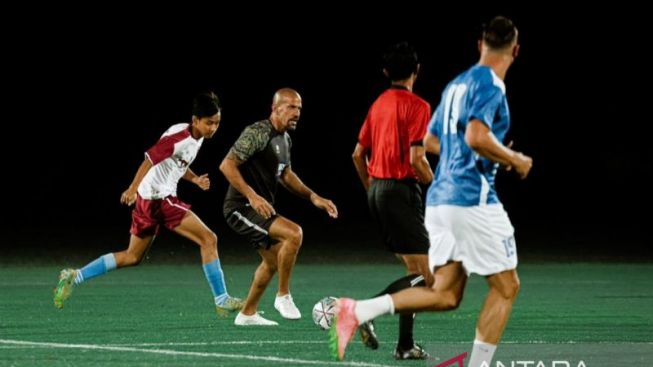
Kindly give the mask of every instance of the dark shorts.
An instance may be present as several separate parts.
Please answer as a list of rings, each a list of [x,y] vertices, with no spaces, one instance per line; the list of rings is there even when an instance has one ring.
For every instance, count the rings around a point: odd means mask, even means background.
[[[421,189],[417,182],[410,180],[373,179],[367,194],[370,211],[375,221],[379,226],[385,242],[389,250],[396,254],[428,254],[429,244],[429,238],[424,223],[424,215]]]
[[[190,210],[191,206],[181,201],[176,196],[169,196],[163,199],[148,200],[137,196],[135,206],[132,212],[132,223],[130,233],[141,238],[158,234],[160,225],[165,225],[168,229],[172,230],[179,225],[188,211]]]
[[[223,213],[227,223],[235,232],[245,237],[255,249],[268,249],[277,242],[269,237],[269,230],[277,215],[274,215],[268,219],[266,219],[260,215],[248,204],[241,204],[225,203]]]

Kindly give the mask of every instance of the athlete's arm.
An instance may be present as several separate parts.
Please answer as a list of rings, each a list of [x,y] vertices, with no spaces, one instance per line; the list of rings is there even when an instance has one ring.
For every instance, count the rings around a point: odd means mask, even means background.
[[[321,197],[314,192],[304,184],[301,180],[292,170],[290,166],[285,168],[285,169],[281,177],[281,181],[285,188],[297,196],[310,200],[314,206],[324,210],[333,218],[337,218],[338,214],[337,208],[332,201]]]
[[[209,189],[210,187],[210,179],[208,178],[208,174],[204,174],[199,176],[194,173],[189,167],[182,178],[195,184],[205,191]]]
[[[131,206],[136,200],[136,193],[139,186],[141,182],[147,173],[151,168],[153,166],[150,160],[147,157],[142,163],[139,168],[133,180],[128,189],[123,192],[121,196],[120,202],[129,206]]]
[[[367,170],[367,162],[368,150],[359,143],[357,143],[354,151],[352,155],[353,162],[356,170],[361,181],[365,189],[368,190],[370,183],[369,176]]]
[[[243,163],[230,151],[220,164],[220,170],[231,185],[239,192],[248,199],[251,206],[262,216],[267,219],[276,214],[276,212],[272,205],[266,200],[255,192],[251,186],[246,183],[239,170],[238,166]]]
[[[499,142],[488,126],[481,121],[476,119],[468,122],[465,134],[465,142],[475,151],[482,156],[493,161],[505,166],[514,168],[521,178],[526,178],[533,164],[532,158],[520,152],[515,151]]]
[[[426,158],[425,154],[425,150],[423,146],[419,145],[412,145],[410,148],[410,163],[416,175],[419,182],[423,184],[429,184],[433,179],[433,173],[431,169],[430,165]]]
[[[438,137],[429,132],[427,132],[424,138],[423,142],[426,152],[438,155],[440,154],[440,142]]]

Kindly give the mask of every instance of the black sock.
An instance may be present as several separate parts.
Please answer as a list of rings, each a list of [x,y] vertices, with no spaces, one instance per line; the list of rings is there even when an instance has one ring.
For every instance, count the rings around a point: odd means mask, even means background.
[[[406,350],[410,349],[414,346],[413,333],[414,318],[415,314],[401,314],[399,317],[399,336],[398,345],[401,349]]]
[[[386,294],[390,294],[399,292],[401,290],[415,286],[426,286],[426,284],[423,276],[418,274],[412,274],[401,278],[395,281],[389,285],[382,291],[373,297],[377,297]]]
[[[398,345],[405,350],[410,349],[414,346],[413,334],[414,314],[404,314],[400,315],[399,324],[399,338]],[[381,292],[374,297],[377,297],[386,294],[392,294],[404,289],[416,286],[426,286],[426,284],[423,276],[418,274],[412,274],[401,278],[393,282]]]

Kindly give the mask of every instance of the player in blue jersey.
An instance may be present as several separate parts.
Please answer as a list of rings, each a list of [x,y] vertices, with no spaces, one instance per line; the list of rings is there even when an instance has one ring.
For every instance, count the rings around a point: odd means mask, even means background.
[[[512,21],[504,17],[495,17],[484,28],[479,47],[481,54],[479,62],[450,82],[444,90],[440,103],[431,120],[424,142],[427,151],[441,155],[434,178],[427,194],[425,222],[430,238],[429,267],[434,271],[435,283],[432,288],[422,287],[409,288],[397,293],[362,301],[341,298],[338,303],[337,321],[333,331],[332,351],[338,359],[343,359],[346,346],[358,325],[383,314],[451,310],[459,307],[468,275],[475,272],[487,278],[489,291],[477,322],[475,339],[468,367],[479,367],[484,363],[489,364],[506,325],[519,288],[519,281],[516,270],[517,259],[513,227],[497,196],[494,185],[496,172],[500,165],[513,170],[523,179],[527,176],[532,166],[531,158],[502,144],[509,127],[510,119],[503,79],[518,53],[517,30]]]

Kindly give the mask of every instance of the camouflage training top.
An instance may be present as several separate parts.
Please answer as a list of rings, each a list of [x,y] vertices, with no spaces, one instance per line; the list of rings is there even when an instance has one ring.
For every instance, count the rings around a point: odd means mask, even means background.
[[[252,124],[246,127],[232,147],[230,151],[241,163],[238,168],[246,183],[252,187],[255,192],[267,200],[273,206],[278,182],[284,170],[291,164],[290,151],[292,143],[288,134],[279,132],[275,130],[269,119],[265,119]],[[224,207],[239,206],[249,201],[231,185],[229,185],[225,199]]]

